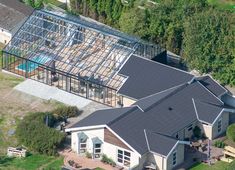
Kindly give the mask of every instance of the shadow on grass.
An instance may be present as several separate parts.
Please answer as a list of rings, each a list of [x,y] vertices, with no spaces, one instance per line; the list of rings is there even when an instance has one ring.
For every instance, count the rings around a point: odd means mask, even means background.
[[[0,156],[0,165],[2,166],[6,166],[10,164],[14,159],[14,158],[2,156]]]

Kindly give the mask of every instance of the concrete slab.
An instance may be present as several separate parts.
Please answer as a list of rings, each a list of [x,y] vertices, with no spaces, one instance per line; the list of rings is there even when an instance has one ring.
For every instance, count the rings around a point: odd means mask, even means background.
[[[83,108],[92,102],[92,101],[76,95],[66,92],[55,87],[44,84],[33,80],[28,79],[23,82],[17,85],[14,89],[19,91],[33,96],[38,97],[45,100],[54,100],[67,104],[67,105],[76,106],[81,109],[82,108]]]

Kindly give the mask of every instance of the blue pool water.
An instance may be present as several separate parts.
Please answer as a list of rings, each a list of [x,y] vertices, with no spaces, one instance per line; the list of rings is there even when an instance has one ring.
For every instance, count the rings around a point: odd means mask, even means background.
[[[26,72],[26,71],[29,72],[30,72],[38,68],[39,65],[40,64],[45,64],[47,62],[51,60],[50,58],[42,54],[37,56],[36,56],[31,60],[37,62],[38,64],[30,62],[29,60],[26,65],[26,63],[25,63],[18,65],[17,69],[18,68],[20,70],[22,70]]]

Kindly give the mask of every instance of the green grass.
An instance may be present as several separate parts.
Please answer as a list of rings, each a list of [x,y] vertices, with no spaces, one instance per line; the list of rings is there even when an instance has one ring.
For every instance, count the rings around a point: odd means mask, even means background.
[[[0,157],[0,169],[5,169],[24,170],[34,170],[38,169],[51,170],[56,169],[54,170],[60,169],[63,163],[63,159],[60,157],[53,157],[44,155],[40,155],[36,154],[35,155],[31,155],[25,158],[16,158]]]
[[[105,170],[102,168],[98,167],[96,168],[94,169],[96,170]]]
[[[47,165],[44,169],[45,170],[56,170],[60,169],[60,168],[63,164],[63,158],[59,157],[58,159],[54,160],[48,164]]]
[[[6,84],[7,84],[8,87],[13,87],[17,85],[25,79],[22,78],[18,78],[20,77],[13,76],[6,74],[4,74],[0,72],[0,88]]]
[[[4,48],[4,44],[0,43],[0,69],[1,71],[2,63],[2,49]]]
[[[217,162],[213,165],[209,166],[208,164],[202,163],[198,163],[194,165],[194,166],[189,169],[192,170],[226,170],[227,167],[229,167],[229,163],[223,162],[224,161],[219,161]]]
[[[230,10],[234,10],[235,12],[235,1],[231,0],[208,0],[209,4],[213,5],[221,9]]]
[[[57,0],[46,0],[45,2],[56,6],[62,8],[62,9],[66,9],[66,4],[61,2]]]

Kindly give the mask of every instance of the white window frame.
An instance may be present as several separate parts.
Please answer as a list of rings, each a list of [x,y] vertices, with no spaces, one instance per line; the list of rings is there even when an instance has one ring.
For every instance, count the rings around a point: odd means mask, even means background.
[[[100,147],[96,147],[97,143],[96,145],[95,143],[94,150],[94,156],[95,158],[99,158],[101,156],[102,152],[102,144],[97,144],[100,145]],[[100,150],[98,153],[97,150]]]
[[[131,163],[131,152],[129,151],[127,151],[123,149],[117,149],[117,162],[122,165],[126,167],[130,167]],[[129,153],[129,155],[128,155],[125,153]],[[121,151],[121,153],[118,152]],[[122,161],[119,161],[120,160]]]
[[[87,139],[85,142],[81,142],[81,139],[79,142],[80,147],[79,148],[80,152],[79,150],[80,153],[85,153],[87,150]],[[82,147],[82,145],[85,145],[85,147]]]
[[[219,134],[222,130],[222,118],[220,118],[217,123],[217,130]]]
[[[175,149],[172,153],[172,164],[174,167],[177,163],[177,151]]]

